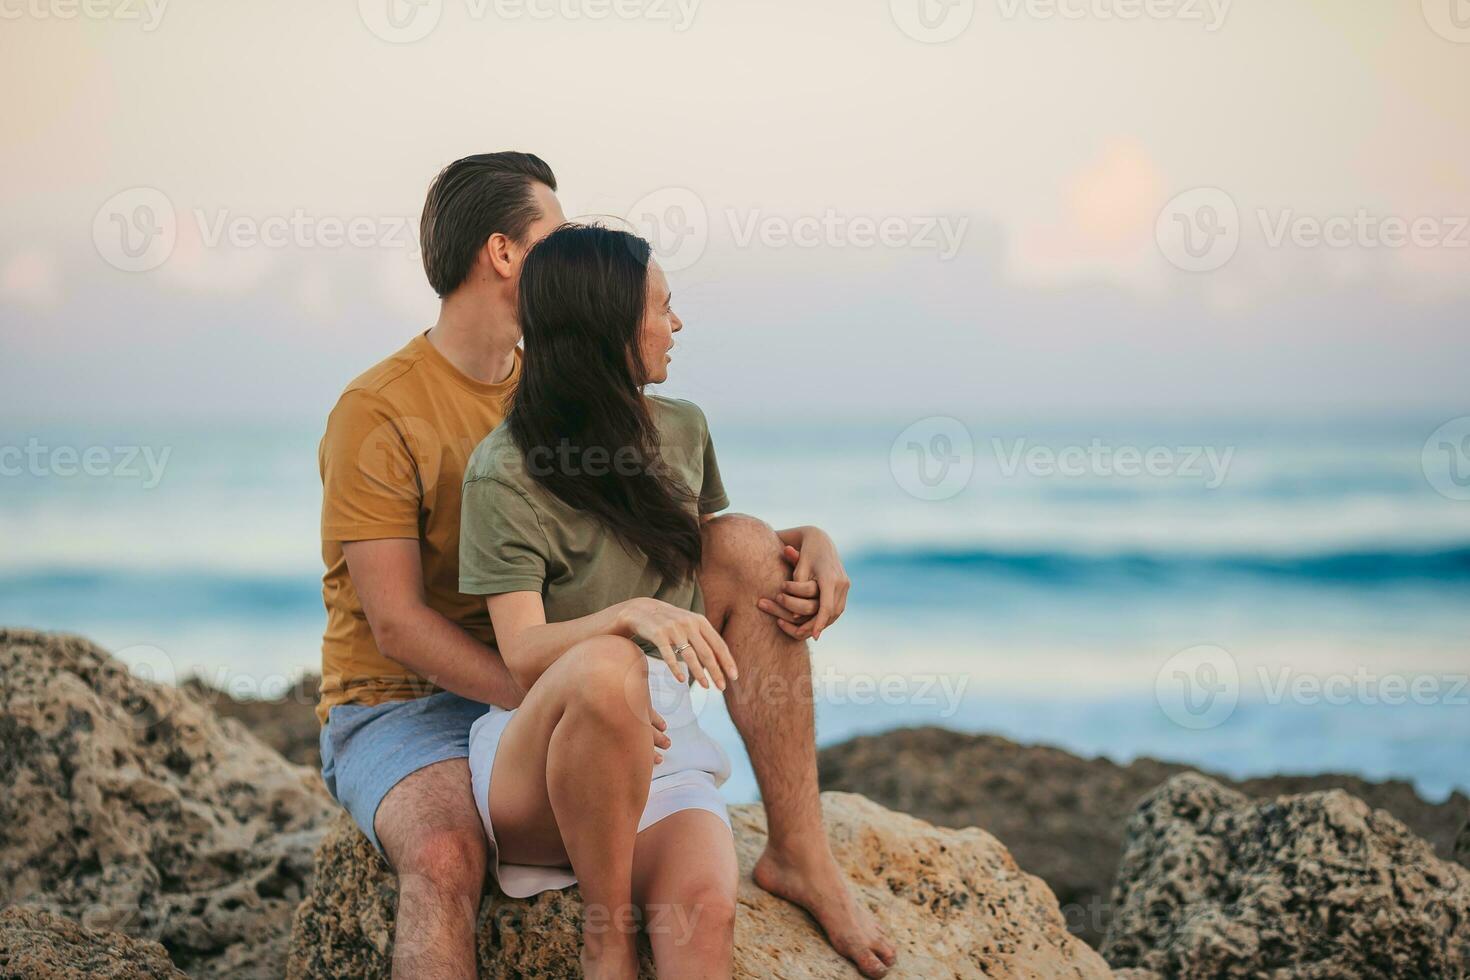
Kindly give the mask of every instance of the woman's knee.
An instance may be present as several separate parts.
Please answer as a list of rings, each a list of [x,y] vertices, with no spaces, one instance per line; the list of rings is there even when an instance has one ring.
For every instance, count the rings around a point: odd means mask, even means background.
[[[671,931],[684,933],[687,941],[690,936],[697,933],[709,937],[728,936],[732,933],[737,912],[736,884],[711,878],[692,881],[684,885],[671,899],[666,908],[648,910],[648,924],[650,929],[658,928],[657,913],[661,913],[667,920]]]
[[[603,635],[574,645],[559,661],[564,664],[568,686],[567,709],[591,713],[611,724],[646,726],[650,704],[648,688],[648,659],[643,650],[629,639]]]

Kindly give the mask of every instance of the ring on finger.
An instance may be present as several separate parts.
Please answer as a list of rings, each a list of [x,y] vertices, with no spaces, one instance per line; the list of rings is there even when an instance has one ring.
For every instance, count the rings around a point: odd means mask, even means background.
[[[688,648],[692,645],[689,641],[684,641],[673,648],[672,653],[677,654]]]

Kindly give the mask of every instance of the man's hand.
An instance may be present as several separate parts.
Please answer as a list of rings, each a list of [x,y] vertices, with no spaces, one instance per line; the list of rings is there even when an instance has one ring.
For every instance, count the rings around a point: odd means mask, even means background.
[[[663,751],[671,747],[671,740],[667,734],[667,722],[656,710],[650,709],[650,720],[653,730],[654,762],[655,766],[661,764],[664,758]]]
[[[773,598],[761,598],[758,603],[759,608],[776,619],[779,627],[793,639],[820,639],[822,632],[842,615],[851,584],[833,541],[826,533],[814,526],[777,532],[783,543],[783,557],[793,568],[791,578],[785,582],[781,593]]]

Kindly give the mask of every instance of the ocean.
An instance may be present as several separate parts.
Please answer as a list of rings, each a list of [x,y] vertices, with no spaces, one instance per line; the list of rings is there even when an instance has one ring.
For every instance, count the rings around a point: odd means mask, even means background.
[[[1124,761],[1145,754],[1235,775],[1334,771],[1409,780],[1431,800],[1470,786],[1470,468],[1470,443],[1446,419],[1205,423],[1161,419],[1065,426],[936,417],[833,423],[726,424],[710,418],[733,506],[782,526],[816,522],[838,539],[854,583],[846,616],[814,646],[819,744],[911,724],[990,732]],[[275,696],[316,663],[322,623],[315,428],[118,423],[101,428],[36,427],[0,439],[0,624],[77,632],[95,638],[148,676],[177,681],[195,673],[239,696]],[[734,802],[755,798],[754,781],[718,696],[699,696],[705,722],[737,763],[725,793]]]

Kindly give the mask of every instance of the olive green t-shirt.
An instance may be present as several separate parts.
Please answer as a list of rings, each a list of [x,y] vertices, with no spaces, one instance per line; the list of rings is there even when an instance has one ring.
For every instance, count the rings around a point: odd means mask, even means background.
[[[565,452],[527,461],[504,425],[500,425],[481,442],[472,455],[465,473],[460,534],[460,591],[467,595],[490,595],[531,590],[542,595],[547,622],[563,622],[595,613],[631,598],[652,597],[689,610],[703,612],[703,600],[695,577],[667,581],[642,552],[626,545],[592,515],[573,508],[540,485],[528,471],[532,464],[615,467],[621,462],[615,455]],[[693,497],[689,506],[702,516],[728,507],[705,417],[696,404],[649,395],[650,411],[658,430],[659,455],[673,477],[687,485]]]

